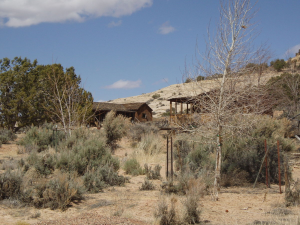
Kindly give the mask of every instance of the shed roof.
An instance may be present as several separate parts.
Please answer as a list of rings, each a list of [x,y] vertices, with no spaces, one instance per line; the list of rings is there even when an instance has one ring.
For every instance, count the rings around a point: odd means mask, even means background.
[[[117,111],[129,111],[121,104],[110,103],[104,102],[94,102],[93,105],[93,110],[97,110],[110,111],[112,110]]]
[[[100,111],[98,110],[106,111],[110,111],[112,110],[122,112],[134,112],[138,110],[141,106],[145,104],[151,111],[153,110],[144,102],[134,103],[116,104],[117,103],[100,102],[94,102],[93,105],[93,110],[95,110]]]

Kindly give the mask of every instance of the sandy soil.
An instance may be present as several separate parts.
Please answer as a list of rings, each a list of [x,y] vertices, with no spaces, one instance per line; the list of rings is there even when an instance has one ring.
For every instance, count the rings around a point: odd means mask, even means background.
[[[153,181],[157,189],[153,191],[140,191],[139,189],[144,181],[145,176],[130,177],[130,183],[126,183],[124,187],[114,187],[106,188],[103,193],[91,194],[86,194],[86,199],[78,204],[73,203],[66,211],[43,209],[36,209],[32,207],[15,207],[11,201],[2,201],[0,205],[0,224],[22,224],[21,222],[29,224],[158,224],[154,217],[154,212],[158,206],[158,202],[163,198],[169,199],[173,196],[163,194],[161,190],[161,181],[157,180]],[[222,188],[219,197],[219,201],[213,201],[210,195],[206,195],[200,199],[199,203],[201,211],[201,220],[207,224],[263,224],[267,223],[271,224],[295,224],[300,212],[298,207],[292,207],[286,208],[284,205],[284,194],[279,194],[279,189],[278,185],[272,185],[270,189],[266,189],[261,183],[257,188],[247,187],[238,187]],[[6,159],[9,157],[20,158],[26,156],[23,154],[17,154],[18,148],[16,144],[3,145],[0,149],[0,159]],[[135,151],[130,146],[128,141],[124,140],[119,143],[120,148],[115,153],[122,163]],[[184,196],[174,196],[177,200],[176,210],[182,211],[181,204],[185,198]],[[165,153],[162,153],[152,165],[158,164],[165,165]],[[295,180],[300,177],[300,168],[296,163],[293,168],[293,175]],[[163,166],[161,173],[164,179],[165,170]],[[119,173],[124,174],[122,170]]]

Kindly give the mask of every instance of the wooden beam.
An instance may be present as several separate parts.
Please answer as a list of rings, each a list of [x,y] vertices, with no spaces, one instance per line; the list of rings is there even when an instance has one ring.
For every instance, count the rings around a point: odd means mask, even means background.
[[[172,112],[172,101],[170,101],[170,122],[171,124]]]
[[[183,114],[183,103],[181,101],[181,114]]]

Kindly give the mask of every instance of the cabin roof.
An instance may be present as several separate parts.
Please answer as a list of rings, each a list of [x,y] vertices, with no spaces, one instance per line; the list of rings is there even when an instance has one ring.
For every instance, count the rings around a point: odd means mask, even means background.
[[[93,110],[98,111],[110,111],[112,110],[120,112],[134,112],[138,110],[141,106],[145,104],[150,110],[151,112],[152,110],[145,102],[133,103],[128,103],[122,104],[103,102],[94,102],[93,105]]]

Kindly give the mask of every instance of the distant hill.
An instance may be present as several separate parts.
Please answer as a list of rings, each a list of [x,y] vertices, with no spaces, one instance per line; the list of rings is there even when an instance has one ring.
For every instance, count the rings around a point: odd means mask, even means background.
[[[204,91],[208,91],[219,86],[219,80],[203,80],[203,81],[187,83],[175,84],[166,87],[150,93],[146,93],[141,95],[124,98],[121,98],[109,101],[113,103],[122,103],[143,102],[147,102],[149,106],[153,109],[153,117],[157,118],[161,117],[162,113],[166,112],[167,109],[170,109],[170,104],[168,99],[175,97],[194,96],[203,92]],[[265,83],[272,77],[280,75],[282,72],[278,73],[273,71],[266,72],[261,78],[261,83]],[[257,85],[257,75],[253,75],[250,79],[247,76],[247,81]]]

